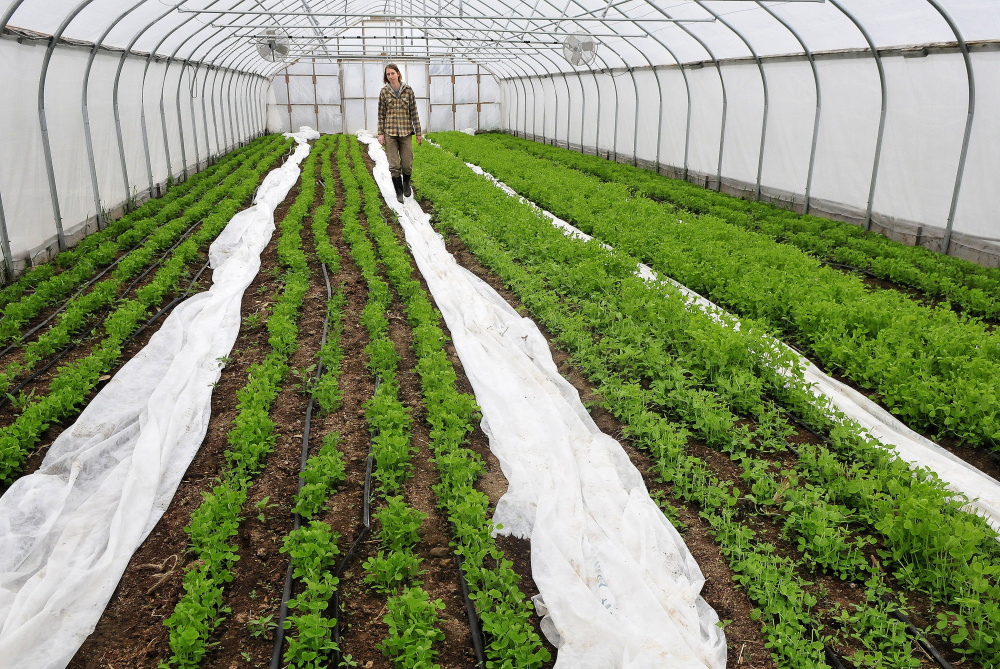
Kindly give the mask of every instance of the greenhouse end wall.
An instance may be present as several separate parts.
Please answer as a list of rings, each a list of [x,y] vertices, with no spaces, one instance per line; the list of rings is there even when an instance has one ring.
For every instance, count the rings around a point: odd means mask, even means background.
[[[816,113],[816,85],[806,56],[780,56],[761,59],[767,87],[767,120],[764,126],[765,96],[760,71],[752,58],[701,62],[678,67],[589,70],[501,80],[502,126],[508,132],[642,166],[743,197],[755,198],[759,176],[761,198],[800,212],[804,209]],[[885,129],[871,205],[871,228],[898,240],[941,251],[955,187],[969,106],[969,93],[963,57],[955,44],[933,48],[880,50],[887,82]],[[810,213],[866,225],[882,103],[878,71],[869,52],[858,50],[815,54],[821,101],[809,206]],[[1000,105],[1000,42],[984,42],[970,46],[976,86],[976,108],[970,144],[955,213],[950,253],[987,265],[1000,266],[1000,191],[994,182],[1000,171],[1000,118],[986,111]],[[690,89],[690,132],[687,126]]]

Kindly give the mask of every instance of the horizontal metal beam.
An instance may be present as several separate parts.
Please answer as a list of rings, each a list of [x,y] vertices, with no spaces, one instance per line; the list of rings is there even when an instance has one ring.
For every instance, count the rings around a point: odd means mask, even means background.
[[[314,36],[289,36],[289,39],[304,40],[321,44],[327,48],[337,46],[331,43],[332,40],[360,39],[373,41],[367,46],[378,46],[383,45],[397,47],[402,46],[398,43],[403,40],[408,40],[460,42],[466,43],[481,42],[503,44],[546,44],[563,46],[563,41],[549,41],[495,38],[469,37],[404,36],[348,36],[333,38],[318,38]],[[236,35],[236,37],[255,38],[273,38],[273,36],[263,35]],[[383,40],[382,43],[374,40]],[[392,40],[387,43],[384,40]]]
[[[261,11],[226,10],[201,10],[178,8],[179,13],[223,15],[235,15],[273,17],[278,16],[309,17],[359,18],[378,19],[408,19],[483,20],[508,22],[512,20],[560,22],[571,21],[610,23],[715,23],[715,18],[684,19],[652,18],[624,18],[525,16],[479,15],[387,14],[362,14],[315,12]],[[814,2],[819,0],[797,0]]]
[[[567,36],[574,33],[568,30],[554,31],[539,31],[531,29],[521,29],[517,30],[470,27],[463,27],[428,25],[401,25],[385,24],[376,26],[372,25],[359,25],[347,26],[352,29],[364,29],[368,28],[383,30],[389,29],[451,31],[484,32],[507,34],[521,34],[530,33],[536,35],[559,36]],[[210,27],[217,28],[248,29],[268,29],[272,28],[293,29],[314,29],[311,24],[288,25],[284,24],[259,25],[241,24],[220,24],[212,23]],[[599,33],[587,32],[590,37],[645,38],[646,34]],[[341,36],[332,36],[327,39],[334,39]],[[337,29],[341,29],[345,26],[336,26]],[[335,26],[325,26],[330,28]]]

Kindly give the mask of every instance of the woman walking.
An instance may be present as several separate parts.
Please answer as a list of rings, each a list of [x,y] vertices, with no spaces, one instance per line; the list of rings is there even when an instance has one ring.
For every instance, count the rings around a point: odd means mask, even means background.
[[[404,197],[411,196],[410,180],[413,158],[412,137],[415,133],[418,143],[422,143],[422,134],[416,104],[415,94],[410,86],[402,82],[401,73],[397,65],[391,63],[385,66],[383,80],[385,84],[380,94],[378,109],[378,140],[385,148],[389,164],[390,171],[398,203],[404,203]]]

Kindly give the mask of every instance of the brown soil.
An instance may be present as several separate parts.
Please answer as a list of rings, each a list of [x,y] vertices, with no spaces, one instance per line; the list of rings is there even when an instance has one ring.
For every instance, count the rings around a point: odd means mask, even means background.
[[[273,242],[261,254],[261,270],[244,294],[241,314],[261,313],[258,325],[250,329],[243,326],[212,396],[211,418],[205,438],[166,512],[147,539],[134,554],[104,614],[69,666],[75,669],[103,669],[109,666],[153,668],[169,657],[168,632],[162,620],[170,616],[182,593],[182,579],[191,558],[186,553],[188,537],[183,528],[189,523],[191,513],[202,503],[202,493],[211,490],[224,464],[224,454],[228,447],[226,435],[237,412],[237,391],[246,384],[248,367],[263,360],[267,347],[266,317],[274,298],[276,269],[280,269]],[[289,449],[289,438],[280,438],[271,462],[279,461],[279,469],[288,470],[281,459],[294,459],[297,474],[297,457],[282,454],[283,446]],[[298,192],[296,186],[276,212],[276,220],[281,220]],[[277,548],[262,542],[263,554],[255,556],[261,563],[277,555]],[[275,593],[263,589],[247,599],[260,597],[260,604],[274,603]],[[240,536],[243,550],[255,535],[246,532]],[[245,562],[242,558],[236,571],[241,571]],[[283,578],[284,565],[277,568]],[[278,514],[271,507],[264,512]],[[224,625],[227,630],[236,626]]]
[[[699,508],[674,501],[680,512],[681,519],[688,527],[684,535],[685,543],[699,564],[706,579],[702,595],[723,620],[733,621],[725,628],[728,645],[727,666],[763,669],[775,666],[765,645],[760,626],[750,615],[754,607],[744,593],[735,586],[732,571],[712,538],[707,523],[699,517]],[[570,355],[552,346],[550,334],[540,326],[542,332],[550,342],[550,350],[560,371],[581,394],[581,399],[602,431],[618,439],[634,463],[640,471],[651,494],[667,489],[650,474],[653,464],[649,457],[622,438],[622,425],[609,412],[591,403],[597,398],[593,386],[569,362]],[[457,237],[451,235],[446,238],[447,247],[460,264],[491,285],[509,304],[522,313],[526,311],[518,298],[500,282],[498,278],[485,269]],[[426,211],[430,211],[428,203],[421,203]]]
[[[712,536],[710,528],[700,516],[698,506],[671,499],[679,518],[687,527],[683,531],[686,544],[701,567],[706,579],[702,595],[717,612],[721,620],[731,620],[726,629],[729,655],[727,666],[774,667],[762,636],[760,624],[752,620],[750,613],[754,607],[744,592],[735,585],[733,573]],[[670,490],[653,475],[653,462],[645,452],[638,450],[622,437],[622,425],[608,412],[598,406],[599,397],[591,383],[570,364],[570,355],[549,345],[560,371],[580,392],[581,398],[602,431],[618,439],[641,472],[652,495]],[[844,580],[820,571],[803,571],[801,575],[807,590],[818,597],[817,618],[820,623],[839,628],[831,613],[839,607],[853,611],[853,605],[866,605],[864,584]],[[740,520],[757,533],[758,539],[774,545],[779,555],[794,558],[802,556],[794,541],[784,536],[773,518],[757,513],[751,508],[741,508]],[[931,625],[936,611],[948,610],[924,595],[910,591],[907,586],[889,578],[887,584],[895,592],[894,601],[905,602],[905,610],[917,626],[924,629]],[[480,264],[455,235],[446,238],[448,249],[462,265],[487,282],[521,313],[527,313],[516,296]],[[720,479],[731,481],[745,493],[746,484],[741,480],[742,468],[727,456],[693,440],[688,444],[692,454],[702,459]],[[833,651],[844,657],[864,649],[858,641],[840,638]],[[936,638],[931,642],[953,663],[960,659],[945,640]],[[793,443],[817,443],[818,439],[807,431],[799,430],[788,439]],[[913,654],[923,668],[938,666],[918,648]],[[767,455],[771,459],[791,465],[795,458],[789,453]],[[875,559],[876,549],[884,547],[878,543],[865,551],[870,560]],[[424,200],[421,205],[425,212],[434,214],[430,203]],[[542,327],[543,335],[551,341],[551,335]]]
[[[101,342],[101,332],[100,323],[112,312],[112,308],[103,310],[92,321],[97,324],[97,329],[81,342],[72,344],[56,364],[26,385],[22,392],[27,396],[46,396],[49,384],[62,366],[72,363],[88,356]],[[165,318],[166,314],[136,334],[125,346],[117,364],[111,369],[91,391],[80,406],[86,406],[120,367],[145,346],[151,336],[159,329]],[[40,444],[30,453],[21,469],[23,475],[35,472],[41,464],[49,447],[61,433],[75,421],[77,413],[68,418],[54,424],[40,436]],[[181,280],[180,285],[185,289],[207,260],[207,245],[187,267],[188,277]],[[0,425],[10,425],[21,413],[13,403],[7,402],[0,409]],[[123,291],[119,298],[132,297],[142,288],[153,281],[158,270],[154,269],[136,283],[127,294]],[[203,287],[211,285],[213,271],[209,267],[201,274],[196,285],[192,286],[192,294],[197,292]],[[23,360],[23,350],[19,349],[5,355],[2,362],[4,366]],[[53,306],[31,322],[39,322],[58,307]],[[169,303],[173,296],[168,294],[157,309]],[[42,369],[47,362],[43,361],[36,366],[36,370]],[[0,486],[0,496],[10,486]],[[167,253],[165,249],[156,258],[161,258]],[[60,354],[55,354],[46,360],[51,360]],[[261,176],[259,184],[267,174]],[[197,227],[190,234],[197,233]]]

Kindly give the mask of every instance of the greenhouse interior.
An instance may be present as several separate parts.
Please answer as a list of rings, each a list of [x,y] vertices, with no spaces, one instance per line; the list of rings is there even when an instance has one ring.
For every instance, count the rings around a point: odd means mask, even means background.
[[[0,667],[7,669],[236,668],[557,669],[1000,669],[1000,19],[998,0],[307,0],[11,0],[0,18],[0,252]]]

